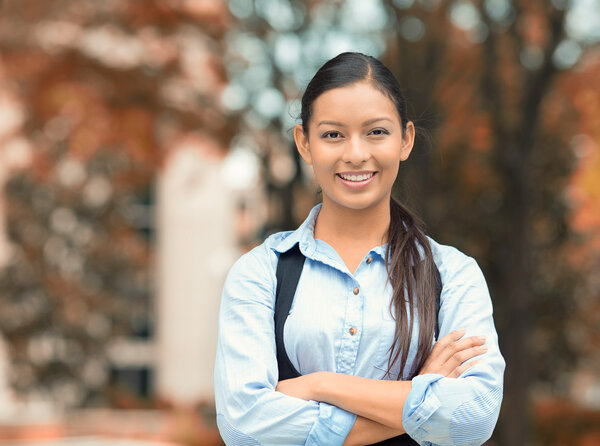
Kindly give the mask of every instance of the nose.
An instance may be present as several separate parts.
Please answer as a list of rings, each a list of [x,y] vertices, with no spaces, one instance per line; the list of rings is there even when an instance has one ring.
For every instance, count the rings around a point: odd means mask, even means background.
[[[361,142],[359,137],[352,137],[345,146],[342,158],[344,162],[350,163],[355,165],[359,165],[366,161],[371,157],[370,153],[367,143]]]

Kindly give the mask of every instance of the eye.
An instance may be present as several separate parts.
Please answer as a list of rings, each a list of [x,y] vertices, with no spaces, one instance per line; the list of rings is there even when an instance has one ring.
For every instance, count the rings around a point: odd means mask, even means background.
[[[340,133],[336,131],[331,131],[324,133],[322,136],[323,139],[339,139]]]
[[[376,136],[380,136],[389,134],[389,133],[386,129],[380,128],[376,128],[378,129],[374,129],[370,132]]]

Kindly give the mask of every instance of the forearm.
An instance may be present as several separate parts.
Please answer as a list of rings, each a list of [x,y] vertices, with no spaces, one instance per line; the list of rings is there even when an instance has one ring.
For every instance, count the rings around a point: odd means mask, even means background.
[[[367,418],[361,416],[357,416],[356,420],[351,430],[345,440],[342,446],[359,446],[368,445],[388,439],[405,433],[403,429],[398,429],[392,428]]]
[[[402,419],[404,403],[411,389],[411,381],[394,381],[373,379],[331,372],[324,372],[315,393],[315,400],[323,401],[391,428],[403,430]]]

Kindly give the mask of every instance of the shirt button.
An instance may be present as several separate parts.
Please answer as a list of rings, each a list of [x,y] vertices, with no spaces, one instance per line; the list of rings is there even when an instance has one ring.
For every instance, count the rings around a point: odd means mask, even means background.
[[[355,327],[353,327],[349,329],[349,331],[351,335],[355,335],[357,331]]]
[[[357,286],[353,291],[354,294],[357,295],[359,294],[359,289]]]
[[[369,257],[366,259],[366,263],[369,264],[372,262],[372,257]]]

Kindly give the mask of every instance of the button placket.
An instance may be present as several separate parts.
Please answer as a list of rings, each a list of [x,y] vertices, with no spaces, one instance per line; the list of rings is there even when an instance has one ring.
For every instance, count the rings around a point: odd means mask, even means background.
[[[350,301],[351,312],[351,316],[348,321],[350,326],[348,331],[352,337],[358,332],[358,328],[361,318],[361,309],[362,305],[360,300],[352,299]],[[353,290],[353,295],[358,296],[360,292],[360,289],[357,285]]]
[[[357,297],[360,293],[360,288],[357,283],[351,290],[350,298],[347,302],[348,308],[346,316],[345,333],[343,337],[340,361],[339,366],[337,371],[343,373],[353,373],[356,362],[360,340],[360,332],[362,324],[363,300]]]

